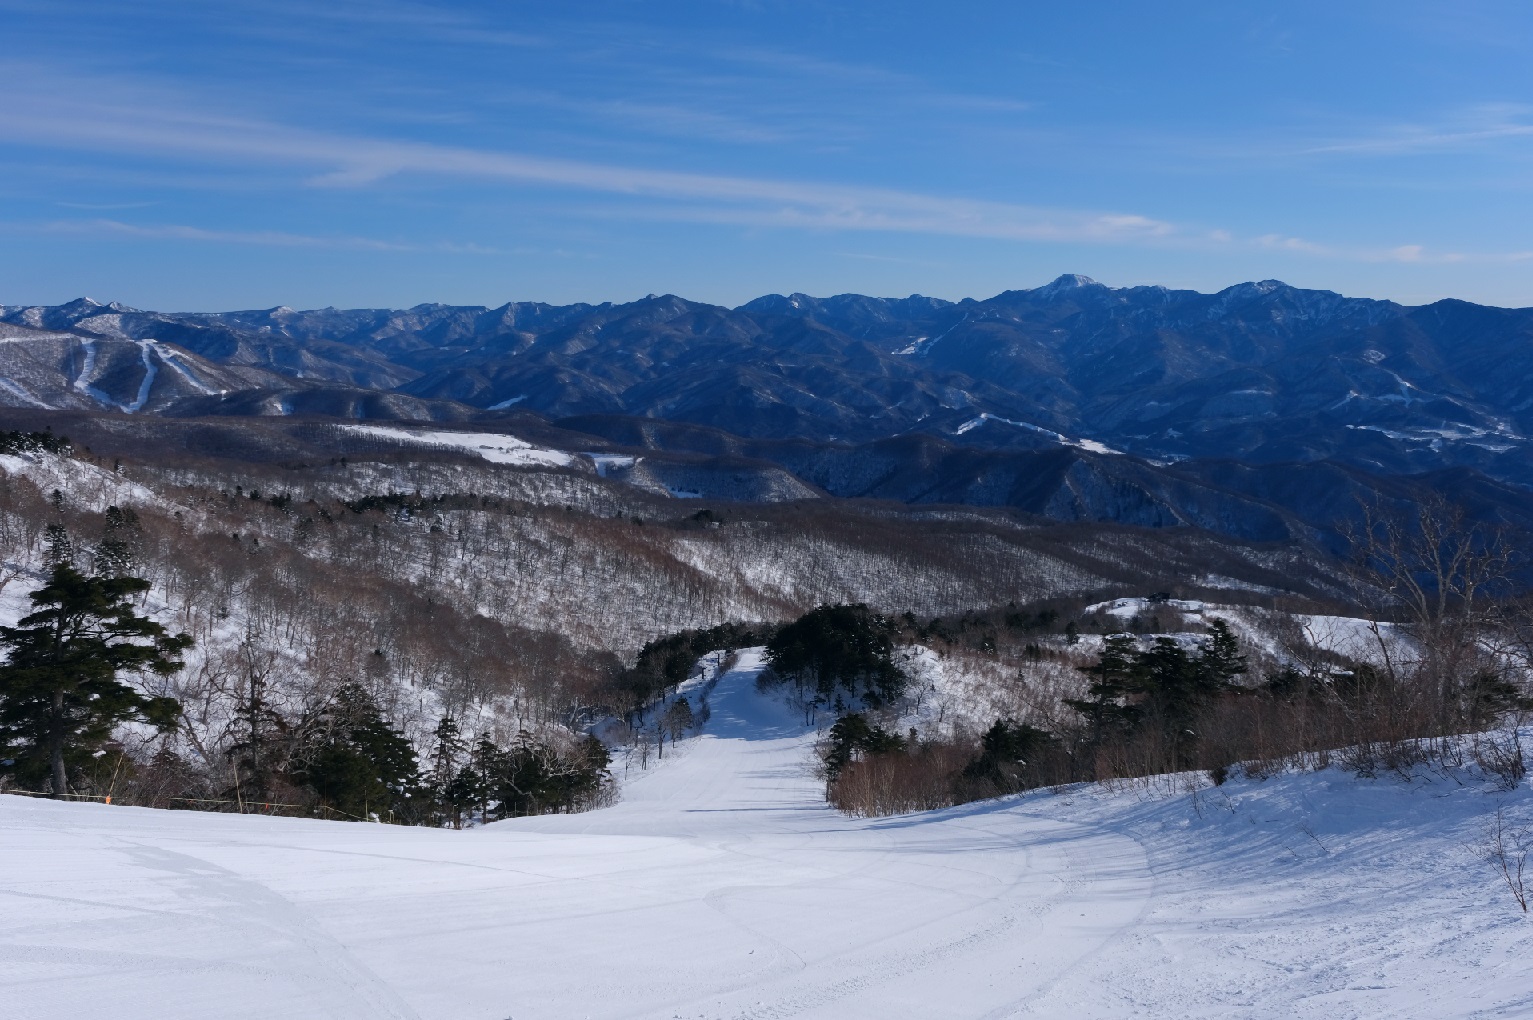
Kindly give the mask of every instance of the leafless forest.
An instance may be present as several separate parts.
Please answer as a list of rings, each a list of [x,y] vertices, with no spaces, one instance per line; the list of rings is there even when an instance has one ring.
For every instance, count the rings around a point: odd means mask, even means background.
[[[249,739],[252,703],[287,727],[318,714],[343,685],[360,685],[425,763],[440,719],[452,717],[468,740],[482,735],[505,745],[531,735],[553,747],[572,747],[584,723],[628,710],[621,679],[646,641],[730,622],[786,622],[821,604],[859,603],[902,623],[903,640],[939,651],[952,675],[969,677],[994,714],[1062,725],[1061,697],[1081,695],[1085,646],[1065,645],[1061,627],[1077,617],[1090,638],[1113,624],[1080,615],[1092,600],[1157,591],[1244,607],[1251,618],[1344,609],[1367,584],[1310,547],[1242,544],[1195,531],[1056,524],[1009,512],[812,499],[775,503],[730,503],[658,497],[581,470],[505,467],[447,451],[410,456],[388,449],[288,460],[151,451],[95,453],[79,444],[60,454],[26,449],[4,458],[0,489],[0,536],[13,615],[62,543],[83,570],[111,556],[151,583],[143,610],[196,641],[186,668],[155,692],[179,699],[183,716],[174,731],[126,730],[114,767],[82,780],[96,794],[109,787],[150,802],[171,789],[186,801],[217,802],[242,789],[236,749]],[[1055,624],[1036,629],[1014,621],[1046,610]]]

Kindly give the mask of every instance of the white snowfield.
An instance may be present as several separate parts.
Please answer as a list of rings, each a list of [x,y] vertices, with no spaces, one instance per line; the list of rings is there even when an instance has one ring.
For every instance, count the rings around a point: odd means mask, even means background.
[[[1533,927],[1488,867],[1463,848],[1497,804],[1526,820],[1531,798],[1438,779],[1364,781],[1335,772],[1292,775],[1187,793],[1082,788],[893,819],[849,820],[827,809],[805,763],[813,734],[753,688],[760,660],[749,653],[715,688],[708,730],[629,783],[621,805],[593,813],[519,820],[463,832],[0,799],[0,1016],[22,1018],[484,1018],[877,1018],[1128,1017],[1187,1018],[1505,1017],[1533,1015]]]
[[[475,453],[488,462],[518,466],[537,466],[554,467],[569,466],[575,457],[567,452],[539,448],[513,436],[497,433],[482,433],[408,429],[360,424],[339,425],[341,430],[410,445],[456,448]]]

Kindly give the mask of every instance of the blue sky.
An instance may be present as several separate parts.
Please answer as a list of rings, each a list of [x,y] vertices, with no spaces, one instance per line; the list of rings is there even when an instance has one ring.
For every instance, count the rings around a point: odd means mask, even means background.
[[[1418,303],[1449,296],[1503,305],[1533,306],[1533,11],[1525,2],[1374,0],[1208,3],[724,2],[457,3],[252,1],[0,0],[0,303],[53,303],[81,295],[176,310],[630,299],[658,291],[734,305],[765,292],[987,295],[1078,271],[1113,285],[1156,283],[1207,290],[1259,278]]]

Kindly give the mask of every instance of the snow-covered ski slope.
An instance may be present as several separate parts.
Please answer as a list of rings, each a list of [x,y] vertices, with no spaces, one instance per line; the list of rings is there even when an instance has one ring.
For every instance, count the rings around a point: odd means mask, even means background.
[[[1491,871],[1464,848],[1499,803],[1511,819],[1527,819],[1531,798],[1438,778],[1360,780],[1337,772],[1290,775],[1188,793],[1086,788],[894,819],[848,820],[828,810],[805,763],[813,735],[753,688],[760,660],[748,654],[715,688],[708,730],[629,782],[621,805],[588,814],[519,820],[463,832],[0,799],[0,1014],[7,1018],[434,1018],[468,1020],[607,1018],[1356,1017],[1508,1017],[1533,1015],[1533,928]]]

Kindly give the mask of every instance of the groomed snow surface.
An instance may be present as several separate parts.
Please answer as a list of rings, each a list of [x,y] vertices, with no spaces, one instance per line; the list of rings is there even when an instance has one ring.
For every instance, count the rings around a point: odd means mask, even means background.
[[[515,820],[464,832],[47,802],[0,796],[0,1010],[7,1018],[558,1018],[641,1018],[1362,1017],[1504,1017],[1533,1015],[1533,930],[1496,875],[1467,849],[1499,804],[1514,821],[1529,818],[1530,796],[1435,776],[1363,780],[1335,771],[1236,781],[1192,795],[1162,784],[1080,788],[891,819],[849,820],[827,809],[806,764],[814,734],[753,687],[760,659],[749,652],[715,687],[708,729],[644,772],[631,768],[620,805],[587,814]]]

